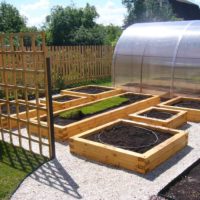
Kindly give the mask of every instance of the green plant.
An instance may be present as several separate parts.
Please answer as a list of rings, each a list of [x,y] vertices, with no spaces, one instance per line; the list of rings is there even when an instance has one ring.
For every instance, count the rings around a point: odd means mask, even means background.
[[[122,97],[116,96],[118,97],[114,97],[101,101],[100,101],[91,105],[81,107],[81,108],[69,110],[64,112],[60,113],[60,117],[68,119],[82,117],[86,115],[91,115],[105,110],[111,108],[113,108],[122,104],[128,101],[128,98]]]
[[[1,89],[0,91],[0,99],[4,99],[5,96],[3,91]]]
[[[61,90],[65,88],[65,80],[63,76],[59,73],[58,73],[56,77],[55,85],[55,89],[60,91]]]

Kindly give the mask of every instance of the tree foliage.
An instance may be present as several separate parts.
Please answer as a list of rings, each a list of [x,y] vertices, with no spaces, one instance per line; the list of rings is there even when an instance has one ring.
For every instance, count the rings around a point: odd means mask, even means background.
[[[128,14],[126,17],[124,22],[125,26],[125,27],[130,25],[134,23],[147,22],[165,21],[174,20],[178,20],[173,12],[173,10],[171,4],[167,1],[166,1],[161,4],[161,1],[157,0],[122,0],[123,5],[127,8]]]
[[[56,6],[51,10],[51,14],[46,18],[47,24],[48,29],[47,38],[50,44],[57,45],[64,45],[87,44],[99,44],[103,43],[103,34],[100,30],[98,26],[95,22],[95,20],[98,16],[98,14],[95,7],[88,4],[86,4],[85,8],[76,8],[72,6],[68,6],[64,8],[60,6]]]
[[[20,15],[18,10],[13,6],[12,5],[5,2],[1,2],[0,5],[0,32],[8,32],[6,33],[13,32],[20,32],[22,28],[24,28],[26,23],[25,20],[25,18]]]
[[[114,44],[118,38],[121,33],[121,28],[116,26],[111,25],[107,26],[100,25],[95,22],[96,18],[99,16],[97,12],[95,7],[88,4],[83,8],[77,8],[73,6],[68,6],[64,8],[60,6],[57,6],[52,9],[50,15],[46,17],[46,33],[47,43],[51,45],[93,45],[110,44]]]
[[[40,29],[34,26],[30,27],[26,27],[26,19],[20,15],[17,9],[11,5],[4,2],[0,3],[0,32],[10,33],[11,32],[29,32],[46,31],[46,40],[48,45],[101,45],[105,44],[110,45],[115,45],[122,31],[121,27],[115,26],[111,24],[107,26],[97,24],[95,20],[99,17],[95,7],[88,4],[83,8],[77,8],[73,6],[69,6],[65,7],[59,6],[53,7],[50,14],[46,17],[46,21]],[[28,36],[24,38],[24,43],[27,47],[31,45],[31,38]],[[41,42],[38,39],[37,43]]]
[[[105,31],[105,40],[104,42],[105,44],[115,46],[122,32],[122,28],[118,26],[115,26],[111,24],[109,25],[104,27]]]

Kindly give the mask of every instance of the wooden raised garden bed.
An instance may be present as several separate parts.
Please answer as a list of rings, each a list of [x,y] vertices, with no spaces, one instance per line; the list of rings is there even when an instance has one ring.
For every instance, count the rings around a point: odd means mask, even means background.
[[[131,114],[129,115],[129,119],[140,122],[142,122],[154,125],[167,127],[172,128],[177,128],[187,122],[187,113],[186,111],[172,110],[174,109],[165,108],[151,107],[133,114]]]
[[[98,127],[77,135],[70,138],[69,143],[71,152],[88,158],[94,160],[119,167],[120,167],[139,172],[144,174],[152,170],[166,160],[182,149],[187,145],[188,139],[188,133],[183,131],[156,126],[148,125],[143,123],[135,122],[128,120],[120,119]]]
[[[90,102],[90,99],[86,97],[74,95],[62,94],[58,95],[57,95],[53,97],[52,96],[52,100],[54,111],[55,111],[67,108],[72,107],[89,102]],[[39,100],[41,104],[46,104],[46,99],[44,98]]]
[[[122,93],[123,91],[122,89],[110,87],[101,86],[93,85],[86,85],[88,86],[83,86],[69,89],[63,90],[61,90],[61,94],[76,95],[86,97],[93,101],[94,100],[96,100],[108,97]]]
[[[172,181],[159,192],[159,196],[161,196],[165,198],[163,199],[177,200],[175,199],[186,200],[199,200],[200,198],[200,159],[199,159],[189,167],[182,173]]]
[[[200,98],[196,98],[182,97],[177,97],[170,100],[159,104],[159,106],[167,108],[169,108],[177,110],[182,110],[187,111],[187,121],[200,122]]]
[[[19,100],[18,102],[18,106],[19,112],[17,115],[17,108],[16,103],[15,101],[11,101],[9,104],[10,111],[10,115],[8,115],[8,112],[6,103],[2,103],[0,106],[2,117],[1,116],[2,127],[7,128],[11,128],[13,129],[18,127],[18,122],[16,121],[19,121],[20,125],[24,125],[26,123],[24,123],[27,119],[27,117],[30,118],[28,119],[33,118],[37,116],[37,112],[35,103],[28,102],[28,117],[27,114],[25,101],[23,100]],[[38,116],[43,115],[46,113],[44,105],[40,105]]]
[[[70,137],[77,134],[90,129],[106,123],[115,120],[119,118],[127,117],[129,114],[148,107],[155,105],[159,103],[159,97],[145,94],[132,93],[128,92],[126,93],[107,98],[102,99],[72,108],[60,111],[54,112],[54,127],[55,135],[56,139],[62,140],[66,140]],[[35,125],[31,125],[30,130],[35,134],[37,126]],[[45,124],[47,119],[46,114],[39,119]],[[42,130],[43,135],[47,135],[46,133],[46,129]],[[37,124],[37,122],[33,120],[34,123]]]

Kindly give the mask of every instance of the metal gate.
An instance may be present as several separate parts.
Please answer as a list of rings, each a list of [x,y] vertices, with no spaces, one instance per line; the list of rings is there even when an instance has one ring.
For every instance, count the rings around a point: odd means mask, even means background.
[[[53,158],[55,155],[54,136],[53,131],[53,125],[51,121],[52,112],[51,97],[51,87],[50,66],[49,61],[46,57],[45,34],[43,33],[15,33],[13,34],[0,34],[0,140],[2,140],[40,154]],[[30,128],[32,124],[32,118],[37,119],[37,131],[33,135]],[[40,117],[43,114],[47,114],[47,125],[45,125],[41,122]],[[40,128],[44,128],[48,129],[48,134],[43,136]],[[39,98],[47,98],[46,104],[41,104]]]

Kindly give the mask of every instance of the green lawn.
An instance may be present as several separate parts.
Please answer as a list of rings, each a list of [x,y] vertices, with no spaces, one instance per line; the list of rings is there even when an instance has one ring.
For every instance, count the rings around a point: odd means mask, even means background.
[[[81,116],[83,116],[97,113],[105,110],[109,108],[113,108],[122,104],[123,103],[128,101],[128,98],[118,96],[116,97],[112,97],[108,99],[100,101],[96,103],[76,109],[74,109],[60,113],[60,117],[68,119],[71,118],[77,119]]]
[[[5,200],[9,199],[12,193],[26,176],[43,163],[47,161],[48,159],[44,157],[30,152],[18,147],[14,147],[13,145],[0,141],[0,198],[1,200]]]

